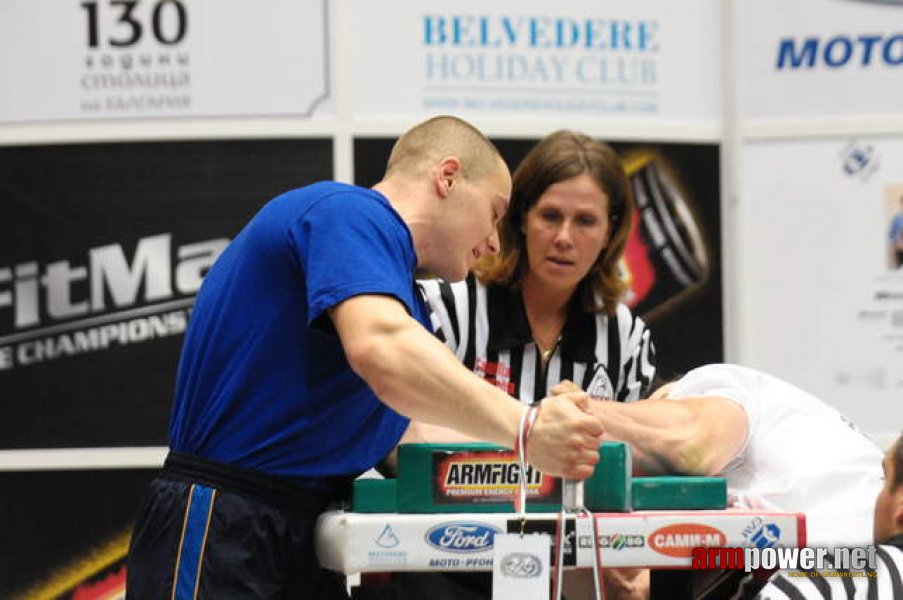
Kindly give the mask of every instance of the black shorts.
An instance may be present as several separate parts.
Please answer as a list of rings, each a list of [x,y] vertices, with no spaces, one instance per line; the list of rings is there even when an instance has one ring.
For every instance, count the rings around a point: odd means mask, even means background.
[[[345,487],[336,485],[333,491],[306,490],[277,479],[188,456],[170,454],[162,472],[152,483],[137,516],[128,554],[126,596],[127,600],[248,599],[348,599],[344,576],[320,568],[314,549],[314,529],[317,517],[334,500],[348,491]]]

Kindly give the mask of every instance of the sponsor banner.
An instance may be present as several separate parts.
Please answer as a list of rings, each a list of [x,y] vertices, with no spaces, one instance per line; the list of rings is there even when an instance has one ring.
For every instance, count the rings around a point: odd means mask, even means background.
[[[625,302],[650,324],[660,372],[666,377],[677,376],[701,364],[723,362],[720,237],[719,160],[718,145],[649,143],[640,144],[612,142],[612,146],[622,157],[632,185],[638,209],[622,267],[632,286]],[[368,187],[380,180],[394,139],[355,139],[354,146],[355,181]],[[537,140],[494,139],[512,172]],[[602,395],[611,384],[603,374],[592,382],[590,393]]]
[[[170,404],[180,347],[194,297],[207,270],[228,242],[266,200],[287,189],[332,176],[330,140],[261,140],[239,141],[0,147],[0,383],[3,417],[0,421],[0,448],[18,448],[160,445],[165,443]]]
[[[514,116],[533,115],[633,116],[648,119],[677,119],[709,126],[720,124],[720,3],[713,0],[694,0],[677,4],[661,0],[638,3],[621,0],[589,5],[579,0],[564,0],[552,4],[539,0],[491,2],[463,0],[452,5],[437,1],[394,1],[391,19],[382,4],[358,0],[352,2],[350,52],[357,69],[352,82],[353,112],[360,117],[444,113]]]
[[[502,513],[423,514],[368,514],[329,512],[320,518],[316,534],[318,555],[324,567],[346,573],[392,571],[492,571],[493,545],[495,533],[521,533],[522,525],[515,515]],[[794,514],[726,510],[722,511],[687,511],[683,512],[645,511],[638,513],[607,513],[595,515],[603,566],[667,566],[690,567],[693,547],[714,547],[715,543],[730,547],[757,547],[743,535],[755,518],[781,532],[776,547],[793,548],[798,546],[798,523],[803,516]],[[594,548],[592,518],[569,516],[565,523],[565,566],[592,567]],[[523,526],[524,533],[546,533],[554,542],[558,525],[558,513],[531,513]]]
[[[334,112],[330,86],[328,0],[297,1],[271,0],[263,3],[246,0],[223,2],[215,0],[94,0],[60,3],[55,0],[4,0],[0,5],[0,76],[5,91],[0,96],[0,122],[61,120],[248,115],[328,115]]]
[[[737,3],[740,40],[740,86],[741,114],[743,118],[896,115],[903,113],[900,100],[903,92],[903,3],[854,0],[765,0]]]
[[[155,470],[102,470],[19,472],[0,472],[0,496],[3,500],[3,526],[0,530],[0,598],[57,598],[65,600],[82,600],[123,598],[125,585],[125,561],[133,518]]]
[[[744,256],[744,321],[763,325],[745,330],[745,361],[783,378],[824,399],[868,432],[886,434],[889,441],[899,435],[898,423],[903,422],[903,275],[897,249],[899,234],[903,229],[903,139],[883,138],[836,138],[794,142],[755,143],[744,148],[741,187],[744,215],[740,223],[744,238],[754,244]]]
[[[492,450],[488,451],[463,451],[459,452],[433,451],[433,503],[438,504],[508,504],[514,501],[520,489],[521,469],[516,453],[508,450]],[[550,504],[561,504],[561,488],[560,479],[545,475],[528,464],[524,474],[527,497],[528,501]]]

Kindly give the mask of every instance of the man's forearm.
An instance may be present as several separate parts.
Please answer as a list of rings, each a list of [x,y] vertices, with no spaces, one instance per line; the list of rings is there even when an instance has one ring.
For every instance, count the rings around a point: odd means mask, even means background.
[[[462,365],[446,346],[411,319],[409,325],[386,331],[355,367],[379,397],[397,412],[415,420],[453,428],[474,437],[511,447],[515,439],[521,410],[519,403],[502,391],[476,377]]]
[[[634,403],[624,403],[604,401],[596,401],[591,404],[591,411],[602,419],[606,429],[606,439],[625,442],[630,446],[634,470],[637,474],[654,475],[680,472],[687,468],[678,461],[678,448],[686,444],[686,434],[688,430],[690,415],[681,407],[670,406],[656,401],[648,400]]]
[[[604,422],[607,439],[623,441],[630,445],[635,471],[647,475],[665,474],[710,475],[718,473],[740,450],[746,434],[745,414],[739,406],[725,399],[704,397],[678,400],[647,400],[625,403],[595,401],[590,408]]]

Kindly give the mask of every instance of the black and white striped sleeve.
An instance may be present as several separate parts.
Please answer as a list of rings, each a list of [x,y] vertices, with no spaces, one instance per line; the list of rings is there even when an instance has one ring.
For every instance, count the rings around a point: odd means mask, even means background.
[[[431,322],[436,336],[441,340],[462,360],[466,349],[470,317],[469,313],[466,287],[463,283],[451,284],[439,279],[417,280],[418,287],[430,311]]]
[[[817,572],[795,571],[778,571],[756,596],[756,600],[832,600],[836,598],[845,598],[869,600],[891,600],[903,598],[903,550],[895,546],[883,545],[877,547],[877,567],[873,572],[839,569]]]
[[[631,401],[646,397],[650,391],[650,387],[656,370],[655,361],[655,352],[650,331],[643,320],[631,312],[627,306],[619,304],[616,314],[620,347],[618,354],[620,359],[617,376],[617,388],[615,392],[615,398],[620,401]]]

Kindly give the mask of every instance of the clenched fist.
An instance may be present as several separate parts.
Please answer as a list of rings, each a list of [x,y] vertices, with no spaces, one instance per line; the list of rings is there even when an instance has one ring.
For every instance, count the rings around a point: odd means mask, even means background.
[[[600,419],[588,413],[590,398],[585,392],[572,390],[555,393],[544,399],[538,418],[531,432],[527,446],[527,460],[542,472],[553,476],[582,480],[592,475],[598,459],[598,449],[603,440],[604,428]]]

